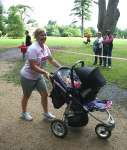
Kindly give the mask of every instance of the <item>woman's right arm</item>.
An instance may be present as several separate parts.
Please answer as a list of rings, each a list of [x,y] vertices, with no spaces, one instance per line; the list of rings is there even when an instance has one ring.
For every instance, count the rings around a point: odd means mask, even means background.
[[[32,70],[39,73],[44,75],[47,79],[50,79],[50,75],[49,72],[48,72],[45,70],[41,68],[40,67],[35,60],[29,60],[30,66]]]

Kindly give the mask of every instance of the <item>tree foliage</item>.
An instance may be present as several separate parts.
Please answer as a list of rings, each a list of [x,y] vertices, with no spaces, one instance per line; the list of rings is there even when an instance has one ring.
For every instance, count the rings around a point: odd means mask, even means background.
[[[0,1],[0,34],[4,34],[3,35],[7,33],[8,36],[15,37],[19,37],[24,36],[24,30],[25,28],[29,29],[29,28],[38,26],[36,20],[32,18],[30,12],[34,11],[33,10],[32,8],[26,5],[24,5],[20,4],[15,6],[11,6],[8,10],[6,14],[3,12],[5,12],[4,7],[1,2],[1,0]],[[81,32],[84,37],[84,33],[89,34],[93,36],[95,36],[96,32],[94,28],[91,27],[84,29],[84,26],[85,20],[89,20],[91,15],[90,8],[94,0],[74,0],[74,8],[70,11],[72,11],[71,15],[73,15],[77,18],[73,22],[81,21],[81,27],[79,27],[74,24],[62,26],[58,25],[56,21],[49,20],[48,24],[46,25],[47,35],[52,36],[61,36],[66,37],[73,36],[77,37],[81,36]],[[116,25],[120,15],[120,13],[117,7],[119,0],[108,0],[108,5],[106,5],[106,0],[96,0],[96,4],[98,4],[99,11],[98,16],[98,25],[97,25],[99,32],[100,30],[103,34],[106,29],[110,29],[113,32],[115,30],[114,34],[115,33],[117,37],[121,38],[127,38],[127,29],[123,30],[116,28]]]
[[[72,15],[73,15],[79,18],[81,22],[81,32],[83,38],[84,35],[84,20],[89,20],[90,19],[90,15],[91,13],[90,8],[92,4],[92,0],[75,0],[74,3],[74,8],[71,10],[72,12],[71,16]]]
[[[95,36],[95,32],[96,33],[94,29],[90,27],[89,27],[85,29],[84,32],[84,36],[88,36],[89,34],[90,37]]]
[[[29,12],[30,11],[34,10],[30,7],[31,6],[25,5],[20,4],[15,6],[17,7],[19,13],[20,13],[22,19],[25,23],[25,19],[30,17]]]
[[[50,36],[60,36],[60,34],[58,26],[56,21],[49,20],[47,26],[46,27],[47,35]]]
[[[20,37],[24,35],[24,29],[27,28],[27,29],[33,27],[37,26],[37,24],[36,20],[31,18],[29,11],[32,11],[32,8],[26,5],[18,4],[20,5],[11,6],[8,10],[7,12],[8,14],[7,28],[8,36],[16,37]]]
[[[125,29],[123,30],[116,27],[115,31],[114,32],[115,36],[118,38],[122,38],[127,39],[127,29]]]
[[[70,37],[79,37],[80,35],[80,28],[75,26],[76,25],[71,25],[61,26],[57,25],[57,22],[55,21],[49,20],[47,26],[45,26],[47,33],[48,36],[55,36]]]
[[[1,2],[0,3],[0,32],[1,32],[0,34],[1,36],[4,30],[3,19],[3,6]]]
[[[22,37],[24,33],[24,25],[20,15],[19,16],[17,7],[13,6],[11,6],[8,11],[8,24],[7,28],[8,34],[7,32],[8,36],[15,38],[18,37]]]

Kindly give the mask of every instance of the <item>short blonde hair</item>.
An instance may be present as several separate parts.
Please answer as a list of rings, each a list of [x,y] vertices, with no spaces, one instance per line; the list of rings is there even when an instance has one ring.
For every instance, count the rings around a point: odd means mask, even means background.
[[[46,31],[44,29],[38,28],[34,31],[34,38],[37,40],[41,32],[42,34],[42,32],[46,33]]]

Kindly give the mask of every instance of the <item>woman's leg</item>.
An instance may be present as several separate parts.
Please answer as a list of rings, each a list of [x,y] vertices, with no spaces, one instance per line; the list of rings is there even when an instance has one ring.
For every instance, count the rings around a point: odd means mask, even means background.
[[[107,55],[108,47],[106,46],[104,46],[103,53],[103,64],[105,68],[107,64]]]
[[[20,79],[23,92],[23,95],[21,101],[22,112],[25,113],[23,112],[27,112],[27,107],[28,101],[30,97],[36,83],[36,81],[30,80],[25,78],[21,76],[21,81]]]
[[[31,95],[27,96],[29,95],[23,95],[21,102],[22,109],[21,118],[27,120],[28,121],[32,121],[33,119],[31,115],[27,112],[27,106],[28,100],[30,96]]]
[[[47,86],[44,79],[42,77],[38,82],[36,88],[40,94],[41,96],[41,104],[43,108],[44,114],[43,114],[45,118],[50,119],[48,120],[52,120],[56,118],[54,115],[49,112],[48,111],[48,93]]]
[[[45,91],[39,91],[39,92],[41,96],[41,104],[43,108],[44,113],[47,113],[48,111],[48,93],[45,89]]]
[[[102,56],[101,58],[102,54],[102,50],[103,49],[99,48],[99,65],[102,65]]]
[[[98,57],[97,59],[98,55],[97,57],[98,54],[96,50],[95,52],[95,56],[96,54],[95,59],[93,65],[96,65],[97,63],[97,61]]]
[[[31,94],[27,95],[23,95],[22,97],[21,104],[22,108],[22,112],[27,112],[27,104]]]
[[[108,52],[108,58],[109,56],[108,61],[108,66],[111,67],[112,63],[111,61],[112,57],[111,59],[112,55],[112,48],[109,47]]]

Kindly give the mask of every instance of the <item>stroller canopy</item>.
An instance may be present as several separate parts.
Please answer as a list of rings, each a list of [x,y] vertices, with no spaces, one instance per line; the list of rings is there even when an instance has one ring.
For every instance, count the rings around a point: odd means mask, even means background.
[[[100,72],[99,68],[86,67],[83,67],[79,68],[75,68],[75,71],[82,83],[82,85],[88,88],[94,88],[101,87],[105,85],[106,81],[102,74]]]

